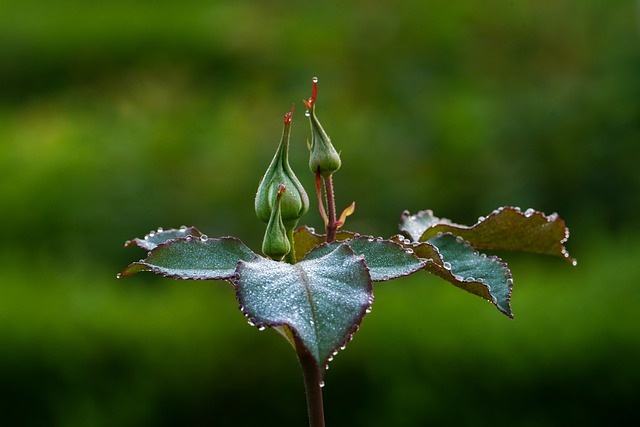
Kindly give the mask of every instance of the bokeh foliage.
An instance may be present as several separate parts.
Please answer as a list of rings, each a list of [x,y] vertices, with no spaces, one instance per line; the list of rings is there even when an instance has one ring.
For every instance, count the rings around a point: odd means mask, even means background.
[[[302,425],[305,421],[303,386],[293,354],[283,340],[247,327],[229,287],[217,282],[175,282],[150,276],[117,282],[114,274],[130,262],[134,249],[121,248],[125,240],[159,226],[195,225],[210,236],[235,235],[258,251],[264,226],[254,217],[252,197],[279,140],[283,115],[295,101],[290,162],[309,192],[314,178],[306,173],[308,124],[300,100],[310,95],[310,77],[319,76],[318,112],[344,162],[334,181],[341,208],[355,199],[358,207],[347,228],[374,235],[395,235],[401,211],[431,208],[438,214],[466,224],[504,204],[559,212],[573,231],[568,247],[581,264],[573,270],[556,258],[509,256],[514,272],[514,322],[507,321],[489,306],[437,279],[409,278],[376,287],[376,304],[347,352],[340,353],[326,377],[325,397],[328,425],[342,425],[597,425],[631,411],[640,348],[637,250],[640,179],[636,166],[640,153],[640,21],[637,1],[582,0],[537,1],[273,2],[245,1],[116,1],[104,2],[5,0],[0,4],[0,267],[0,423],[10,425],[254,425],[265,417],[275,425]],[[319,217],[312,212],[300,222],[320,227]]]

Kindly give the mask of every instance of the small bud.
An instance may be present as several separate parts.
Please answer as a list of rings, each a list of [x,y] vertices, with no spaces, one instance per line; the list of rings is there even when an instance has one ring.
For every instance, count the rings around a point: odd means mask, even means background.
[[[264,254],[275,260],[280,261],[291,251],[291,244],[288,238],[286,229],[282,219],[281,210],[281,203],[286,189],[284,185],[278,184],[274,205],[274,209],[272,210],[263,241],[262,250]]]
[[[270,220],[280,183],[287,189],[281,197],[281,214],[284,225],[289,229],[294,229],[298,221],[309,209],[309,200],[306,192],[289,165],[288,154],[291,123],[293,108],[285,116],[282,137],[276,153],[260,183],[255,200],[255,208],[258,218],[267,224]]]
[[[322,177],[327,177],[331,175],[341,167],[341,160],[331,141],[318,120],[315,113],[315,105],[317,90],[317,78],[313,77],[313,87],[312,95],[309,100],[303,100],[308,110],[308,115],[311,126],[311,140],[309,146],[310,152],[309,167],[314,174],[319,170]]]

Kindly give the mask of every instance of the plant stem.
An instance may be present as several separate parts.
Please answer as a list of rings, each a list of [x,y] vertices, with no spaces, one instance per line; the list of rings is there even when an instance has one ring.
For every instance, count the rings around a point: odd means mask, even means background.
[[[325,188],[325,194],[327,199],[328,221],[326,227],[326,242],[330,243],[335,240],[335,236],[337,228],[336,222],[335,203],[335,199],[332,178],[331,174],[326,178],[324,178]]]
[[[291,246],[291,250],[289,252],[285,257],[285,261],[290,264],[295,264],[296,262],[295,254],[294,241],[294,228],[292,227],[287,229],[287,237]]]
[[[310,427],[325,427],[320,371],[316,362],[312,355],[308,352],[296,336],[295,340],[296,350],[299,362],[302,368],[305,386],[309,423]]]

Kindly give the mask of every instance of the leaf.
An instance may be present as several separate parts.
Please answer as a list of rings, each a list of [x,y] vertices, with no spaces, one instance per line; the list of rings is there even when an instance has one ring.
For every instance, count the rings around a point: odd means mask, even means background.
[[[142,239],[136,238],[125,243],[125,247],[133,246],[135,245],[141,248],[149,251],[168,240],[189,235],[196,237],[202,236],[202,233],[197,228],[183,226],[178,229],[172,229],[164,230],[160,228],[156,231],[152,231]]]
[[[271,260],[258,256],[251,260],[239,262],[235,277],[236,295],[242,311],[251,324],[259,328],[288,326],[321,367],[327,364],[338,349],[346,344],[357,330],[363,318],[373,301],[371,278],[363,258],[354,254],[353,250],[346,244],[342,244],[323,256],[290,264]]]
[[[449,232],[466,240],[474,247],[480,249],[490,249],[524,251],[560,256],[575,265],[576,261],[569,256],[564,244],[568,239],[569,232],[563,220],[555,213],[548,216],[531,208],[522,213],[519,208],[509,207],[504,207],[494,211],[485,218],[481,217],[475,225],[469,226],[454,224],[449,220],[435,217],[432,211],[428,210],[422,211],[415,215],[411,215],[406,211],[402,214],[400,226],[401,231],[406,232],[414,241],[426,241],[441,233]]]
[[[131,264],[120,273],[119,277],[131,276],[141,271],[152,271],[157,274],[178,279],[224,280],[232,278],[239,260],[248,261],[257,255],[237,238],[230,237],[214,238],[186,236],[172,239],[160,244],[150,251],[146,259]]]
[[[297,259],[301,259],[313,249],[326,242],[326,235],[322,234],[317,234],[314,229],[307,226],[303,226],[294,231],[294,248]],[[343,230],[337,230],[335,238],[336,241],[341,241],[352,238],[358,234]]]
[[[421,260],[414,254],[412,249],[403,247],[395,242],[369,236],[358,236],[344,241],[356,254],[364,256],[367,265],[373,282],[386,281],[396,278],[409,275],[423,268],[426,264],[426,260]],[[324,244],[320,246],[307,255],[304,259],[313,259],[324,255],[335,249],[341,242],[334,241],[330,244]]]
[[[513,281],[508,266],[498,258],[479,253],[461,238],[447,233],[433,238],[426,242],[412,242],[399,235],[391,238],[407,247],[411,247],[417,256],[426,259],[426,265],[424,269],[428,272],[444,279],[458,287],[482,298],[492,303],[502,312],[511,318],[514,318],[510,306],[510,298]]]

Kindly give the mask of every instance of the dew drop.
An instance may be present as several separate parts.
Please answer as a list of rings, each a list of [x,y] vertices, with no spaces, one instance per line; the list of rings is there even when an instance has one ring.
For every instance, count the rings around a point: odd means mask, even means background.
[[[307,109],[305,112],[305,116],[309,117],[311,115],[309,110]]]
[[[312,320],[310,320],[310,325],[313,326],[315,325],[315,322]]]
[[[184,230],[183,231],[187,229],[187,226],[185,225],[181,225],[180,228],[180,230]]]
[[[369,307],[364,311],[368,314],[369,313],[371,313],[372,309],[371,307]]]
[[[478,218],[478,222],[481,222],[485,220],[486,218],[483,216],[479,216]]]
[[[410,244],[414,247],[417,247],[421,245],[421,243],[419,242],[414,242]]]
[[[449,262],[445,262],[444,261],[443,266],[446,270],[451,270],[452,267],[450,263]]]
[[[571,263],[573,266],[577,266],[578,262],[577,260],[573,259],[571,262]]]
[[[321,388],[325,386],[324,380],[323,382],[322,380],[319,384],[319,385]]]
[[[342,346],[339,348],[344,351],[346,348],[346,344]]]
[[[248,322],[249,326],[255,327],[254,326],[256,325],[250,320],[248,320]]]
[[[263,331],[267,328],[263,325],[259,325],[261,326],[258,326],[258,331]]]
[[[373,237],[371,237],[366,240],[369,242],[373,242],[374,241]]]
[[[202,242],[206,242],[208,240],[208,236],[206,234],[202,234],[200,237],[200,239]]]
[[[411,249],[407,249],[406,248],[405,253],[409,254],[413,254],[415,252]]]
[[[312,80],[313,83],[317,83],[318,82],[318,78],[317,77],[313,77]]]
[[[462,237],[458,236],[457,235],[456,240],[459,243],[464,243],[464,239]]]
[[[528,208],[524,213],[526,217],[531,217],[535,212],[535,210],[531,208]]]
[[[158,227],[157,232],[159,233],[164,231],[165,230],[161,227]]]
[[[328,362],[329,362],[333,361],[334,357],[333,355],[328,358]]]
[[[193,240],[192,239],[192,237],[193,236],[190,235],[186,236],[186,240],[189,241]]]

